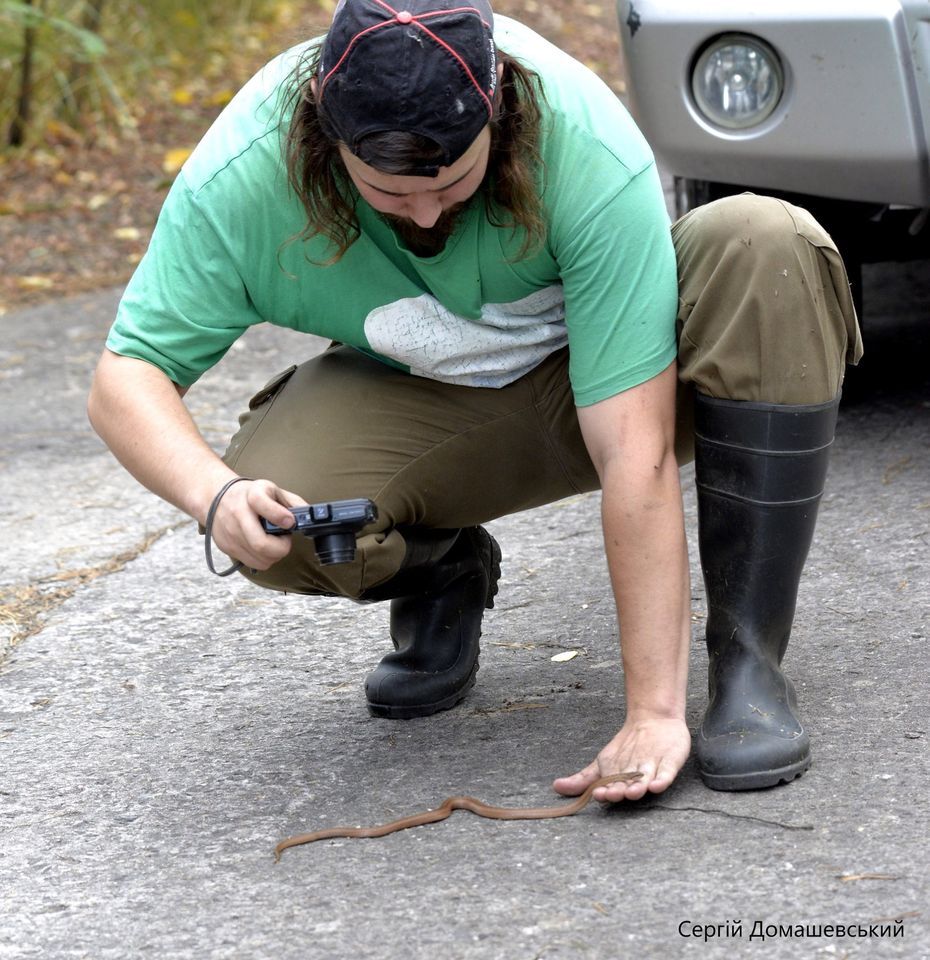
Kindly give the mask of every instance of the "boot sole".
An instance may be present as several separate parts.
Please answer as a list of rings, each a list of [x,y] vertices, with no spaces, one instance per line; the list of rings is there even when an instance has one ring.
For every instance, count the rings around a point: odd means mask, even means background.
[[[788,783],[800,777],[810,766],[812,760],[808,757],[796,763],[774,770],[760,771],[739,775],[731,775],[709,774],[699,770],[702,779],[709,788],[720,791],[738,791],[762,789]]]
[[[463,686],[447,697],[431,704],[401,705],[378,704],[368,700],[368,710],[372,716],[389,719],[411,719],[428,716],[452,708],[465,698],[470,689],[475,685],[479,664],[476,660],[474,668]]]

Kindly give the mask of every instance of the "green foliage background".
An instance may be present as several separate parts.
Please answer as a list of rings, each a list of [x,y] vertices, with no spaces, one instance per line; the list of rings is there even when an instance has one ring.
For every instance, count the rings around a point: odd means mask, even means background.
[[[256,28],[266,27],[291,11],[294,4],[279,0],[201,0],[195,3],[178,0],[32,0],[0,0],[0,150],[6,145],[22,92],[22,68],[31,46],[32,72],[29,120],[25,133],[26,145],[41,138],[52,123],[83,135],[97,136],[132,127],[136,106],[159,93],[153,87],[170,83],[181,84],[193,76],[221,83],[224,67],[231,56],[254,41]]]

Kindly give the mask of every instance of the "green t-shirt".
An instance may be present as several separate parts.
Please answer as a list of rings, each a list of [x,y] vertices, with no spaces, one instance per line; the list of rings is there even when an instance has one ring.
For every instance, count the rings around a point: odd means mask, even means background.
[[[167,197],[148,250],[125,291],[106,345],[114,352],[151,362],[182,386],[193,384],[251,324],[267,322],[346,343],[419,376],[478,387],[501,387],[526,373],[552,352],[568,344],[573,392],[577,405],[592,404],[652,378],[674,360],[677,293],[675,260],[663,195],[651,151],[617,98],[587,69],[519,23],[496,16],[495,37],[499,47],[539,73],[544,91],[542,132],[544,245],[518,260],[522,234],[488,222],[483,201],[468,205],[441,255],[425,259],[412,254],[364,199],[356,204],[361,235],[338,262],[322,266],[333,254],[326,239],[294,240],[306,224],[303,207],[288,185],[282,150],[288,117],[283,105],[294,68],[309,46],[296,47],[272,61],[237,94],[187,161]]]

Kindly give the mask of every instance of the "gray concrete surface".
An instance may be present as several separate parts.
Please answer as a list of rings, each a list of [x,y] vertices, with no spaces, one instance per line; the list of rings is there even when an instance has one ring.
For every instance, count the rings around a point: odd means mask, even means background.
[[[588,809],[572,819],[532,823],[491,823],[460,813],[443,823],[377,840],[331,842],[290,850],[276,866],[271,852],[278,839],[322,825],[380,823],[464,792],[502,805],[552,802],[550,779],[583,766],[617,729],[623,708],[615,622],[601,550],[597,496],[581,497],[494,523],[506,560],[499,604],[487,620],[478,686],[458,710],[416,722],[383,722],[367,716],[360,682],[386,650],[385,609],[265,594],[240,581],[209,577],[195,526],[128,479],[88,429],[82,408],[88,379],[119,293],[113,290],[0,318],[0,958],[568,958],[708,956],[918,958],[930,956],[928,651],[930,490],[929,287],[911,283],[911,305],[899,304],[900,282],[881,269],[870,274],[878,318],[868,333],[869,358],[847,393],[816,541],[803,585],[787,668],[795,678],[814,743],[815,764],[787,788],[721,795],[703,787],[691,762],[668,793],[634,806]],[[314,346],[280,331],[258,330],[189,394],[190,402],[210,441],[221,447],[245,398],[273,372]],[[693,553],[695,616],[689,720],[698,723],[706,680],[699,567]],[[838,937],[816,925],[892,926],[902,921],[904,937]],[[755,921],[811,934],[750,939]],[[694,541],[694,485],[685,471],[688,526]],[[721,925],[707,943],[691,925]],[[580,651],[567,663],[550,659],[563,649]]]

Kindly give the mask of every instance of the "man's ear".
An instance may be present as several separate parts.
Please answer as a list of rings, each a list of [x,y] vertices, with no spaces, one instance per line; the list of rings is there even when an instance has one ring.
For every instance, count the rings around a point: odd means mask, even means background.
[[[501,82],[503,77],[504,67],[504,62],[498,61],[496,67],[498,86]]]
[[[317,102],[318,83],[315,75],[310,77],[310,87],[314,102]]]

